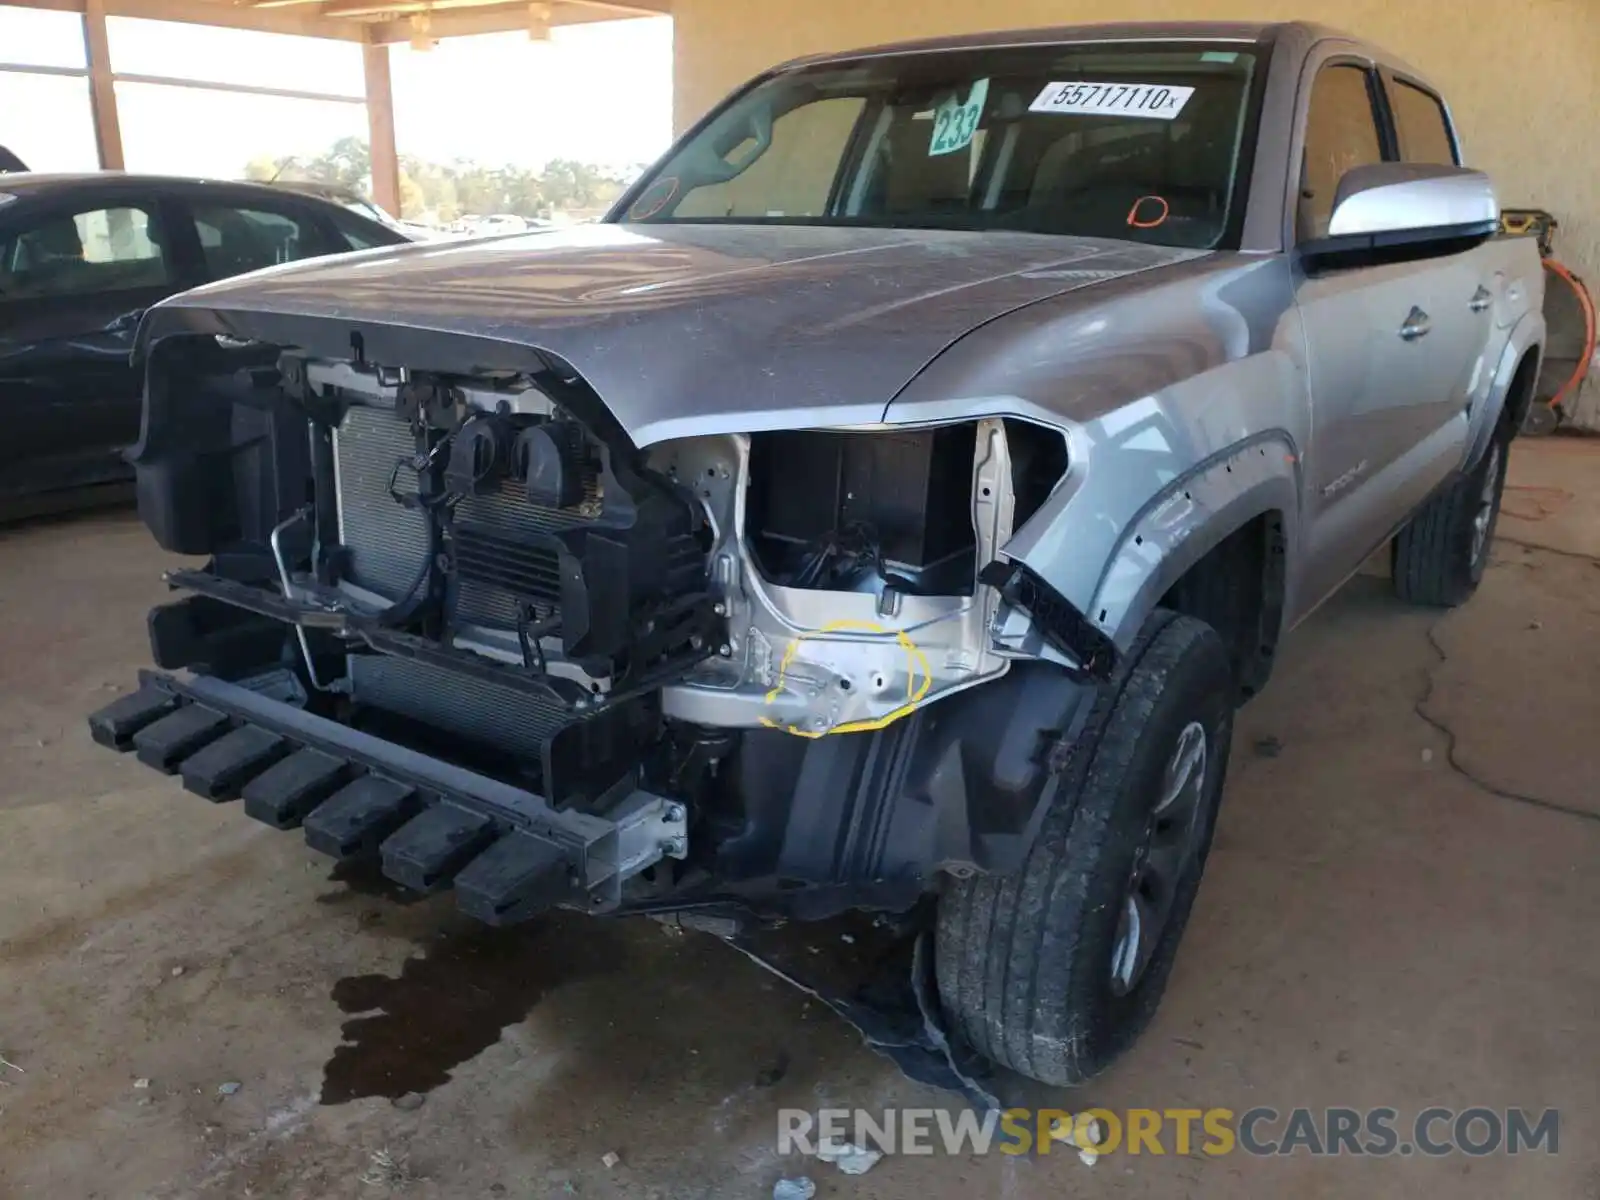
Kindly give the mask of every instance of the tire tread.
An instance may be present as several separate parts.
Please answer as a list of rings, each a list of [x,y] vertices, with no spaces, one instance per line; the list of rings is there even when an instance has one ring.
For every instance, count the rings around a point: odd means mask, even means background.
[[[1068,923],[1060,914],[1081,912],[1089,899],[1090,876],[1082,867],[1083,856],[1097,854],[1112,832],[1112,810],[1105,804],[1083,804],[1083,797],[1113,793],[1132,768],[1139,744],[1167,676],[1187,654],[1214,654],[1219,679],[1232,679],[1226,653],[1216,633],[1201,621],[1162,610],[1153,617],[1109,684],[1099,689],[1089,717],[1056,778],[1056,792],[1039,832],[1015,875],[980,875],[954,884],[941,899],[936,948],[937,978],[948,1021],[977,1053],[1033,1078],[1055,1083],[1077,1083],[1096,1073],[1139,1032],[1137,1028],[1108,1046],[1092,1046],[1080,1015],[1070,1012],[1068,981],[1080,962],[1081,925]],[[1151,989],[1150,1012],[1159,998],[1158,987]]]
[[[1472,575],[1470,523],[1476,510],[1490,456],[1486,452],[1482,461],[1459,478],[1452,486],[1429,499],[1395,537],[1391,554],[1391,576],[1396,595],[1405,602],[1429,607],[1450,608],[1466,602],[1478,587]],[[1501,449],[1500,469],[1503,487],[1507,442],[1497,432],[1496,439]]]

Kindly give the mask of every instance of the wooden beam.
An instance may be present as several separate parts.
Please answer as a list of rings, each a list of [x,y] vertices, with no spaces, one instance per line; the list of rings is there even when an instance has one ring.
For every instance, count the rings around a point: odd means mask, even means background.
[[[107,14],[281,32],[298,32],[302,30],[281,28],[269,17],[266,25],[254,20],[250,13],[266,10],[321,7],[326,0],[247,0],[235,5],[222,0],[105,0]],[[559,0],[554,5],[554,23],[574,23],[606,19],[671,15],[671,0]],[[3,0],[7,6],[83,13],[86,0]],[[360,30],[341,29],[335,32],[314,29],[310,35],[360,40]],[[483,8],[508,7],[491,0],[470,0]],[[519,8],[526,12],[526,4],[518,4]]]
[[[332,18],[380,17],[426,11],[432,13],[446,10],[484,7],[484,0],[337,0],[332,3],[324,3],[320,10],[322,16]],[[526,19],[527,6],[523,5],[523,11]]]
[[[484,9],[509,7],[494,0],[331,0],[320,5],[321,16],[333,18],[362,17],[423,11],[435,12],[458,9]],[[596,19],[621,19],[664,15],[667,10],[650,8],[635,3],[617,4],[595,0],[568,0],[568,20]],[[308,0],[253,0],[254,7],[273,7],[304,3]],[[521,6],[525,19],[536,5],[526,3]],[[551,12],[552,19],[558,21],[557,5],[545,5]],[[581,14],[572,9],[586,10]]]
[[[528,9],[526,3],[515,3],[470,10],[429,15],[428,36],[435,39],[439,38],[525,30],[528,22]],[[414,31],[409,20],[401,18],[370,23],[365,26],[368,39],[377,44],[403,43],[411,41]]]
[[[84,12],[84,0],[5,0],[8,6],[78,13]]]
[[[367,41],[364,30],[359,24],[324,19],[315,13],[286,9],[261,9],[205,0],[104,0],[106,14],[276,33],[360,42]]]
[[[99,164],[102,170],[122,171],[125,166],[116,99],[114,78],[111,67],[106,26],[106,13],[103,0],[86,0],[82,21],[89,78],[91,106]]]
[[[401,216],[400,178],[396,143],[390,68],[390,53],[388,45],[364,45],[363,50],[373,201],[396,218]]]
[[[529,27],[528,3],[491,3],[479,7],[430,14],[428,36],[435,39],[514,31],[525,32]],[[570,3],[554,3],[552,7],[551,25],[579,24],[618,19],[620,14],[589,6]],[[410,23],[402,18],[366,24],[367,38],[377,44],[405,43],[414,35]],[[649,15],[640,11],[632,16]]]
[[[576,7],[596,10],[613,14],[619,18],[631,18],[670,15],[671,9],[670,0],[629,0],[625,3],[620,3],[613,0],[566,0],[567,3]]]

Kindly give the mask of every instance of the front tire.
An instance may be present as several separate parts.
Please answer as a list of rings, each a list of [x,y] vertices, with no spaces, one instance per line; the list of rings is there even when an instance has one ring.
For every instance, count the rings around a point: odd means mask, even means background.
[[[1503,496],[1508,462],[1509,438],[1497,430],[1479,463],[1447,489],[1430,499],[1395,537],[1391,554],[1392,579],[1397,596],[1410,603],[1446,608],[1461,605],[1476,591],[1486,567]]]
[[[939,898],[935,975],[949,1025],[983,1056],[1044,1083],[1079,1084],[1103,1070],[1142,1033],[1159,1003],[1203,872],[1226,768],[1232,729],[1234,682],[1226,650],[1214,630],[1196,619],[1159,611],[1098,698],[1090,721],[1072,749],[1044,824],[1019,872],[958,881]]]

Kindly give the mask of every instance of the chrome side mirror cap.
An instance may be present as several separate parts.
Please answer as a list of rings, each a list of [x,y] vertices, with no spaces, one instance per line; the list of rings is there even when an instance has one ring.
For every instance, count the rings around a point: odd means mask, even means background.
[[[1435,232],[1447,237],[1493,232],[1498,226],[1500,207],[1490,178],[1482,172],[1458,167],[1421,164],[1384,163],[1354,168],[1345,174],[1338,185],[1328,232],[1330,238]]]

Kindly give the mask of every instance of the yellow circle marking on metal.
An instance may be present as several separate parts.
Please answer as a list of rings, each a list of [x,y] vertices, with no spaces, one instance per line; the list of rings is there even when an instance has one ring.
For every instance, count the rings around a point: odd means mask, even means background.
[[[783,692],[786,674],[804,641],[840,631],[864,632],[879,635],[892,634],[906,654],[907,670],[906,700],[902,705],[880,717],[849,722],[823,730],[807,730],[763,716],[759,719],[764,726],[785,731],[794,735],[813,739],[833,734],[870,731],[883,728],[914,711],[931,689],[931,667],[925,654],[904,631],[888,629],[874,622],[855,620],[837,620],[793,638],[781,658],[776,683],[766,694],[765,703],[772,705]]]

